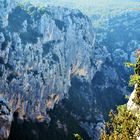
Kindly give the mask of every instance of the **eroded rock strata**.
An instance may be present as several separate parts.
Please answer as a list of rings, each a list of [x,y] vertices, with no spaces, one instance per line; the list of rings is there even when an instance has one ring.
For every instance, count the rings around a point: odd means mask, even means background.
[[[83,14],[78,10],[70,10],[66,8],[58,7],[47,7],[43,8],[34,6],[29,4],[23,6],[11,0],[1,0],[0,3],[0,96],[7,101],[12,114],[14,114],[14,120],[12,124],[11,132],[9,140],[32,140],[45,140],[46,137],[51,140],[66,140],[70,140],[74,139],[73,134],[78,132],[85,140],[94,139],[99,139],[100,131],[104,126],[104,120],[107,116],[109,110],[117,105],[125,102],[124,98],[124,94],[128,92],[127,85],[129,74],[121,63],[130,59],[130,57],[120,48],[113,51],[107,48],[107,44],[101,43],[95,40],[95,35],[92,24],[88,17]],[[121,61],[117,65],[118,59]],[[105,35],[106,39],[109,37]],[[123,71],[125,74],[121,75]]]

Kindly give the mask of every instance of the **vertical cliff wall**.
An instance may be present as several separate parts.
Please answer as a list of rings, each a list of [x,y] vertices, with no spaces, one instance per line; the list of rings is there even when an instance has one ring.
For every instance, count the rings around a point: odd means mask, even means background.
[[[131,54],[130,45],[126,43],[128,55],[125,51],[124,46],[126,39],[123,44],[117,33],[119,27],[113,23],[114,19],[110,23],[110,28],[103,27],[103,30],[99,30],[96,42],[95,41],[95,35],[92,24],[88,17],[82,14],[79,10],[75,10],[59,7],[37,7],[30,4],[21,5],[9,0],[1,0],[0,6],[0,96],[8,101],[8,105],[12,113],[17,112],[19,113],[21,118],[27,118],[21,123],[12,125],[10,140],[22,140],[34,138],[35,140],[46,138],[52,140],[57,138],[61,140],[65,139],[69,140],[73,140],[73,133],[77,132],[81,134],[85,140],[89,139],[88,135],[94,139],[99,139],[100,130],[104,127],[104,118],[107,118],[107,115],[111,108],[115,108],[117,104],[125,103],[123,94],[128,92],[127,84],[129,72],[124,68],[123,63],[129,59]],[[37,120],[41,121],[46,119],[47,123],[43,124],[32,124],[32,120]],[[28,122],[26,122],[28,117],[32,119]],[[123,34],[127,34],[125,30]],[[139,47],[136,43],[136,48]],[[121,28],[125,29],[125,26]],[[48,122],[51,124],[48,126]],[[117,36],[115,41],[116,34]]]
[[[13,110],[17,109],[18,107],[22,107],[22,113],[30,114],[30,116],[34,114],[46,114],[46,108],[51,109],[54,105],[56,103],[67,95],[70,85],[71,77],[75,75],[80,77],[84,77],[88,81],[90,81],[93,75],[93,69],[91,65],[92,56],[94,49],[94,35],[92,27],[89,19],[85,16],[78,10],[70,10],[63,8],[56,7],[38,8],[31,5],[28,5],[24,7],[20,6],[16,6],[13,10],[10,11],[6,9],[12,9],[7,1],[3,1],[6,3],[5,7],[1,13],[4,14],[8,17],[5,19],[1,18],[2,23],[0,35],[1,39],[0,44],[0,91],[1,95],[8,100]]]

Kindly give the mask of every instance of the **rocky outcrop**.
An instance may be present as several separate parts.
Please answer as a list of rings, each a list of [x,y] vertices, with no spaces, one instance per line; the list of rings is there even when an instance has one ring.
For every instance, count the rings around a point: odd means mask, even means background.
[[[127,104],[128,111],[129,110],[130,110],[135,114],[139,113],[140,111],[140,106],[134,102],[135,95],[137,86],[136,84],[134,90],[131,94],[129,100]]]
[[[57,132],[61,140],[64,139],[72,138],[74,131],[86,133],[81,129],[84,128],[93,139],[99,139],[99,133],[104,126],[104,120],[111,108],[115,108],[117,104],[125,103],[123,94],[128,92],[127,85],[129,74],[122,64],[129,59],[130,59],[131,53],[134,49],[130,50],[129,45],[128,45],[126,54],[124,44],[118,36],[115,44],[113,36],[116,36],[117,28],[111,21],[111,26],[106,34],[102,32],[97,35],[97,40],[95,45],[95,36],[91,22],[88,17],[84,15],[78,10],[70,10],[66,8],[58,7],[35,7],[29,4],[22,6],[24,5],[15,4],[14,1],[5,0],[1,0],[0,15],[0,94],[8,101],[12,112],[16,112],[21,119],[25,118],[26,121],[22,124],[18,124],[21,132],[18,131],[18,127],[12,129],[17,131],[16,135],[20,134],[20,136],[10,138],[13,140],[19,139],[23,140],[28,139],[22,133],[28,130],[27,124],[31,125],[27,118],[32,118],[29,120],[39,120],[40,123],[44,120],[50,123],[50,127],[43,126],[44,131],[36,130],[39,127],[33,126],[30,130],[30,135],[41,140],[42,133],[49,139],[49,134],[52,134],[52,131]],[[132,43],[136,41],[131,41],[130,44],[136,44],[136,48],[138,43]],[[88,136],[85,134],[83,137],[88,140]],[[59,129],[64,130],[62,135]],[[113,33],[110,28],[115,28]],[[55,105],[59,103],[55,110]],[[51,140],[57,137],[54,136],[54,138],[50,137]],[[102,37],[99,35],[107,35]],[[11,135],[16,133],[13,131]]]
[[[88,131],[89,135],[94,138],[93,132],[100,130],[103,118],[99,120],[100,116],[96,104],[96,93],[93,94],[94,88],[92,88],[93,84],[90,83],[96,73],[102,70],[102,65],[106,62],[107,58],[110,59],[110,55],[105,47],[97,46],[94,45],[95,37],[91,23],[87,16],[83,15],[79,10],[70,10],[60,7],[37,8],[29,4],[24,6],[20,5],[16,6],[9,12],[7,12],[8,16],[7,21],[3,20],[4,26],[1,26],[0,54],[0,92],[3,97],[9,101],[9,104],[13,112],[18,111],[18,115],[21,119],[26,118],[30,118],[33,120],[38,120],[42,122],[42,120],[47,120],[47,122],[51,122],[51,116],[49,110],[54,108],[55,104],[68,97],[70,101],[68,101],[69,106],[75,105],[71,109],[65,103],[60,106],[66,106],[64,111],[69,111],[69,115],[79,123],[81,127]],[[79,105],[75,104],[75,103],[79,97]],[[56,125],[59,119],[59,116],[57,116]],[[73,135],[70,128],[69,133]],[[89,126],[87,123],[91,121]],[[99,133],[98,133],[96,137],[99,137]],[[79,87],[74,87],[80,84]],[[84,106],[81,108],[81,103]],[[76,96],[72,97],[74,93]],[[75,81],[72,86],[73,80]],[[72,109],[76,107],[76,109]]]
[[[5,10],[7,12],[8,18],[4,20],[2,18],[5,29],[1,25],[1,30],[0,37],[1,35],[0,48],[0,93],[8,100],[13,111],[17,109],[17,108],[21,108],[21,114],[30,116],[32,118],[36,117],[39,115],[45,116],[46,112],[46,109],[52,109],[55,103],[57,103],[67,95],[70,85],[70,80],[73,75],[83,77],[89,82],[93,76],[94,70],[91,64],[92,56],[94,49],[94,33],[92,28],[91,23],[87,17],[83,15],[80,11],[76,10],[69,10],[64,8],[54,7],[49,7],[40,9],[31,5],[26,5],[25,7],[19,6],[15,7],[10,13]],[[10,3],[7,2],[6,8],[10,6]]]
[[[5,140],[9,137],[10,131],[12,120],[12,114],[6,102],[2,99],[0,99],[0,140]]]
[[[140,105],[135,103],[134,101],[136,94],[137,84],[136,84],[134,89],[129,98],[127,105],[127,109],[131,111],[134,115],[135,116],[139,119],[140,111]],[[139,125],[136,127],[138,127],[136,132],[137,138],[137,140],[140,140],[140,137],[139,132],[140,134],[139,129]]]

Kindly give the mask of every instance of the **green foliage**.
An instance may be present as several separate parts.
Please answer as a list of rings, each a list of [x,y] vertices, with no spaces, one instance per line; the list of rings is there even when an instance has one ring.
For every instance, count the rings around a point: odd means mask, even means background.
[[[130,96],[126,95],[125,94],[125,99],[127,99],[128,100]]]
[[[140,79],[140,76],[137,74],[133,74],[135,75],[131,75],[130,78],[129,85],[133,86],[138,83],[139,83]]]
[[[126,62],[125,65],[127,67],[135,67],[136,65],[134,63]]]
[[[135,73],[132,77],[131,75],[130,83],[135,84],[137,84],[135,95],[134,99],[133,100],[136,104],[140,105],[140,56],[137,56],[137,60],[136,65],[134,69]]]
[[[78,134],[74,134],[74,136],[76,139],[77,140],[83,140],[83,138],[80,138],[82,137]]]
[[[136,89],[135,94],[135,98],[134,96],[133,102],[134,102],[138,105],[140,105],[140,89],[139,85]]]
[[[122,105],[117,108],[117,112],[114,113],[112,110],[109,115],[110,116],[110,120],[109,121],[106,125],[106,131],[103,132],[101,136],[101,140],[136,140],[139,135],[138,133],[140,130],[140,116],[137,115],[137,116],[129,110],[127,110],[127,106],[126,105]],[[135,68],[134,69],[134,75],[132,75],[130,76],[130,80],[129,84],[132,86],[136,85],[136,87],[135,96],[133,100],[136,104],[140,105],[140,51],[138,51],[136,55],[136,63],[134,64],[130,63],[126,63],[126,66]]]
[[[137,59],[136,65],[135,68],[135,74],[136,74],[140,75],[140,55]]]
[[[137,131],[139,128],[140,121],[139,118],[136,117],[131,111],[127,110],[127,106],[126,105],[122,105],[117,108],[117,112],[115,114],[112,110],[109,115],[110,117],[110,121],[106,124],[107,132],[103,132],[101,136],[101,140],[136,140],[137,135]]]
[[[134,69],[134,75],[131,75],[130,78],[129,85],[132,86],[137,85],[134,99],[133,100],[136,104],[140,105],[140,51],[139,49],[136,53],[136,63],[130,63],[128,62],[124,64],[128,67],[133,67]]]

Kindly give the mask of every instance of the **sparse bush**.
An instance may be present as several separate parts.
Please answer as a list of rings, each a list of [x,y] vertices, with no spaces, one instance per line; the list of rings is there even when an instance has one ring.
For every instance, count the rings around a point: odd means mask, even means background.
[[[140,118],[137,114],[137,116],[134,114],[129,110],[127,110],[127,106],[126,105],[122,105],[117,108],[117,112],[114,113],[112,110],[109,115],[110,116],[110,120],[109,121],[106,125],[106,130],[102,133],[101,138],[101,140],[136,140],[139,135],[138,133],[140,130]],[[138,105],[140,105],[140,51],[138,51],[136,55],[136,62],[135,64],[131,63],[126,63],[126,66],[135,68],[134,69],[134,75],[131,75],[130,77],[130,81],[129,83],[131,86],[137,84],[135,95],[134,99],[132,100]]]
[[[138,55],[137,56],[137,60],[134,68],[134,72],[135,72],[133,76],[131,76],[130,81],[131,85],[133,85],[137,84],[135,95],[135,96],[133,100],[136,104],[140,105],[140,54]]]
[[[83,138],[80,138],[82,137],[78,134],[74,134],[74,136],[76,139],[77,140],[83,140]]]
[[[137,131],[139,128],[140,121],[139,120],[131,111],[127,110],[127,106],[126,105],[122,105],[117,108],[117,112],[115,114],[112,110],[109,115],[110,119],[108,123],[106,125],[106,132],[104,131],[101,136],[101,140],[136,140],[137,134],[136,136]]]

